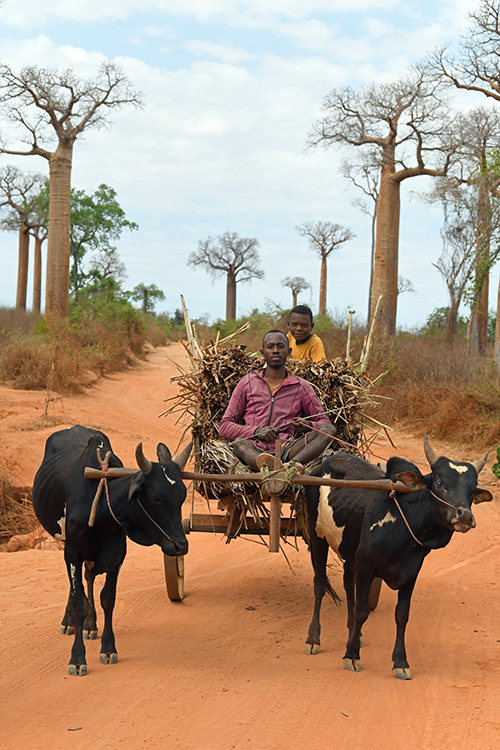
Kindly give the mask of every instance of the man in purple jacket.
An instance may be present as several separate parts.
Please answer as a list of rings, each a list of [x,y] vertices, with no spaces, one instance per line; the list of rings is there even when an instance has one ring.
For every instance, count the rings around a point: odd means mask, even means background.
[[[319,456],[330,443],[336,431],[327,417],[312,387],[308,382],[286,370],[286,363],[289,352],[289,343],[285,334],[277,330],[271,330],[263,337],[261,353],[266,361],[266,369],[253,372],[243,377],[234,390],[219,426],[220,437],[233,441],[232,448],[236,456],[254,470],[261,467],[262,463],[272,463],[270,454],[274,452],[276,438],[280,439],[283,445],[282,460],[305,464]]]

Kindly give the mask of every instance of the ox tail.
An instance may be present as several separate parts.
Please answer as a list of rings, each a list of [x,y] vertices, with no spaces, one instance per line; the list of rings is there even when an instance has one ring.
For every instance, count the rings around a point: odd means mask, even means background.
[[[326,577],[325,588],[325,593],[329,595],[333,600],[338,607],[342,602],[342,600],[337,593],[331,584],[328,578],[329,577]]]

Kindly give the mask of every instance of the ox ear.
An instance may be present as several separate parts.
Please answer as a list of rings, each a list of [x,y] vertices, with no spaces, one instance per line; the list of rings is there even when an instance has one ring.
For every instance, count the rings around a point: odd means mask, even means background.
[[[184,449],[179,456],[174,456],[172,460],[180,467],[181,471],[183,470],[186,464],[191,452],[193,441],[191,441]]]
[[[395,477],[397,481],[400,481],[408,487],[413,490],[422,489],[428,487],[424,476],[416,472],[408,472],[397,473]]]
[[[479,504],[484,502],[488,502],[492,501],[493,497],[491,493],[487,490],[483,490],[479,488],[476,488],[473,493],[473,504]]]
[[[142,486],[142,477],[143,476],[139,475],[132,481],[129,489],[128,498],[130,500],[136,492],[140,491]]]
[[[169,463],[172,459],[171,453],[166,445],[160,442],[157,447],[157,455],[159,462],[164,463]]]

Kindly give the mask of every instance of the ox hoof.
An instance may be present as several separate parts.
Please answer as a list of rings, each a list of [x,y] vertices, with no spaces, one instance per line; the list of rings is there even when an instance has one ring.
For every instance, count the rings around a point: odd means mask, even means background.
[[[314,644],[306,643],[305,646],[305,653],[308,655],[317,655],[319,652],[320,648],[320,644]]]
[[[410,680],[412,679],[412,675],[409,667],[407,668],[393,668],[392,672],[394,677],[398,679],[405,680]]]
[[[343,658],[343,665],[345,670],[357,672],[361,671],[360,660],[358,659]]]
[[[85,676],[87,673],[87,666],[86,664],[78,665],[69,664],[68,669],[68,674],[72,676]]]
[[[118,660],[118,656],[117,653],[113,653],[109,654],[105,653],[101,653],[100,656],[100,663],[103,664],[116,664]]]
[[[96,640],[98,635],[98,631],[97,630],[93,630],[89,631],[84,629],[83,634],[83,638],[87,640]]]
[[[75,630],[74,626],[71,626],[61,625],[60,630],[60,634],[73,635],[75,634]]]

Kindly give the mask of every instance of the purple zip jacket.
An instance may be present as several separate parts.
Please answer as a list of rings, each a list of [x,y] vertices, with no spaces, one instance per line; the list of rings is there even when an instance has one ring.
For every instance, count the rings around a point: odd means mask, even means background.
[[[253,439],[256,427],[273,426],[280,426],[279,439],[284,442],[290,439],[294,433],[291,422],[295,417],[309,417],[312,425],[318,427],[322,424],[330,424],[312,386],[305,380],[287,371],[287,377],[272,398],[270,389],[261,370],[245,375],[233,391],[227,408],[219,425],[219,436],[232,441],[241,438]],[[268,443],[255,439],[255,445],[262,450],[273,452],[275,445],[275,440]],[[244,423],[240,424],[241,419]]]

